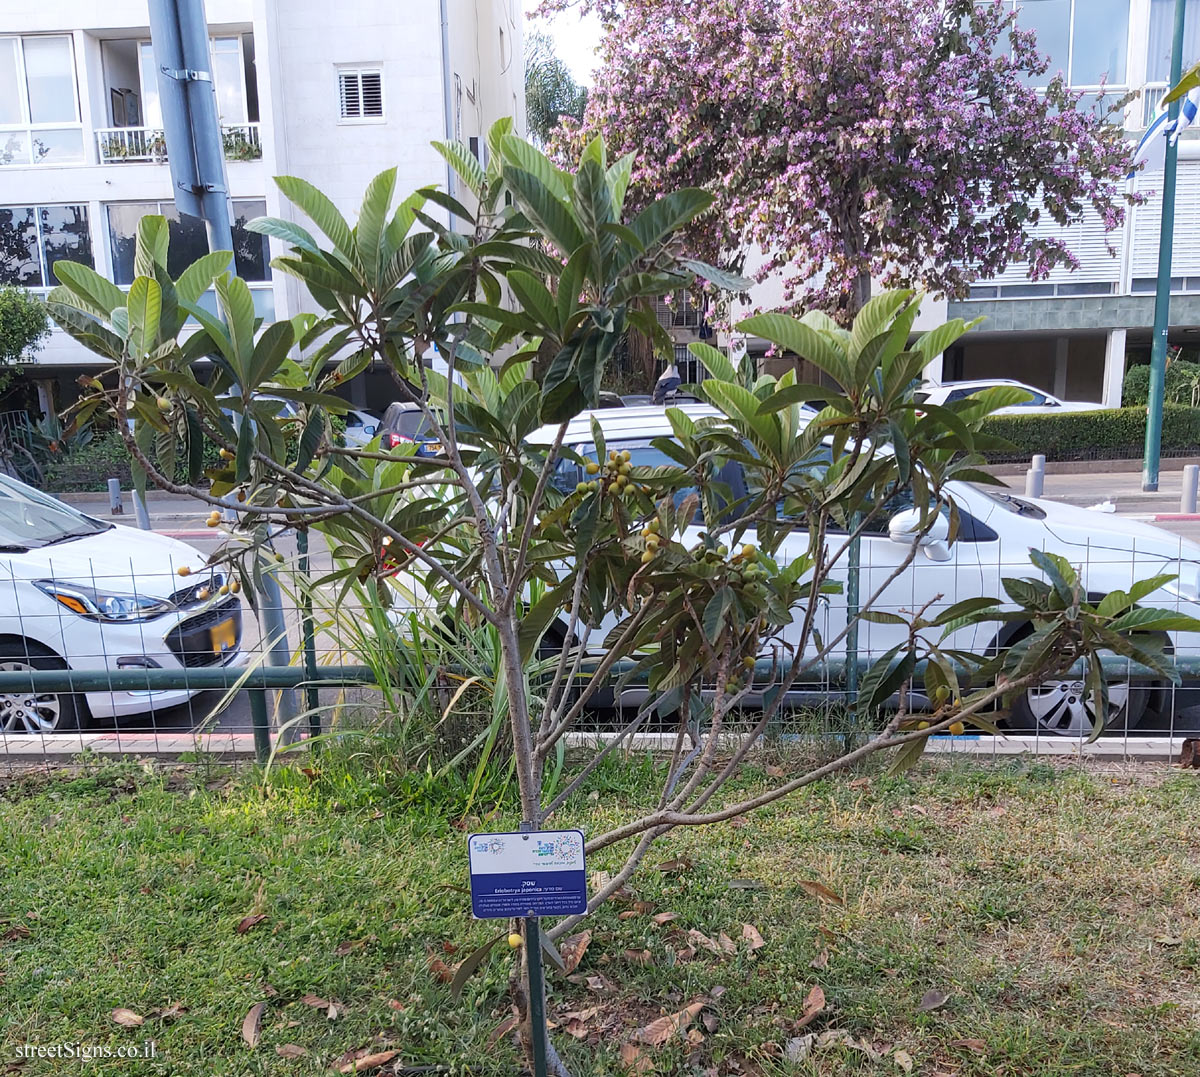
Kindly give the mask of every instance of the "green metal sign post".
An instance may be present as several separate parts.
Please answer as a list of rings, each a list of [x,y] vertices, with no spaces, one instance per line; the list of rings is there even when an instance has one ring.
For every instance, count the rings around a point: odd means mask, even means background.
[[[1165,373],[1169,320],[1177,159],[1178,145],[1169,139],[1165,155],[1158,268],[1154,318],[1142,488],[1147,492],[1156,492],[1159,486],[1160,459],[1163,407],[1165,392]],[[1175,0],[1173,35],[1169,83],[1173,86],[1181,79],[1186,0]],[[1168,129],[1178,118],[1181,102],[1177,100],[1170,103]]]

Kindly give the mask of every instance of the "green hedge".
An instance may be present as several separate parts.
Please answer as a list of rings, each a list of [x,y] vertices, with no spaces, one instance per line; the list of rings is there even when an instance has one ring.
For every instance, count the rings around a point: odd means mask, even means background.
[[[104,492],[109,478],[118,478],[124,490],[132,488],[132,475],[128,450],[117,431],[110,428],[96,434],[88,444],[65,455],[46,454],[39,460],[44,476],[43,489],[51,493],[80,492]],[[220,464],[218,445],[206,440],[202,460],[204,470],[215,468]],[[330,417],[334,437],[341,444],[346,427],[345,416],[335,415]],[[186,463],[181,450],[177,463],[175,479],[181,482],[186,481]]]
[[[1177,359],[1167,365],[1165,375],[1165,402],[1191,406],[1200,396],[1200,363]],[[1144,406],[1148,399],[1150,367],[1144,363],[1128,368],[1123,380],[1122,399],[1127,406]]]
[[[987,420],[983,429],[985,434],[1003,438],[1016,446],[1012,451],[988,451],[987,457],[994,462],[1024,461],[1039,452],[1051,460],[1140,458],[1144,448],[1146,410],[1144,405],[1084,412],[997,416]],[[1200,453],[1200,409],[1176,404],[1164,406],[1162,451],[1178,454]]]
[[[51,493],[78,492],[104,492],[109,478],[117,478],[125,490],[132,488],[132,476],[129,453],[120,435],[113,429],[96,436],[85,446],[59,458],[52,453],[41,461],[44,475],[44,489]],[[216,467],[219,462],[219,448],[206,440],[202,459],[204,468]],[[176,480],[186,480],[186,461],[180,459],[177,464]]]

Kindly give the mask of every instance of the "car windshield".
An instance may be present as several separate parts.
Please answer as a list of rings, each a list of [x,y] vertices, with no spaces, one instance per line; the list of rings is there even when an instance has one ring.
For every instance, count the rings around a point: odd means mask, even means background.
[[[630,464],[639,467],[679,467],[678,463],[651,443],[651,438],[634,440],[614,439],[608,441],[608,448],[618,451],[630,451]],[[553,480],[554,485],[565,493],[573,492],[577,483],[587,477],[574,461],[563,458],[558,462]],[[735,501],[746,494],[743,470],[739,464],[725,461],[715,476],[716,481],[726,484]],[[596,460],[596,445],[588,443],[575,446],[575,450],[584,458]],[[697,492],[695,488],[683,488],[676,491],[673,498],[677,507],[690,495]],[[702,508],[698,506],[693,520],[694,524],[702,524],[704,520]]]
[[[96,534],[106,530],[111,526],[92,519],[65,504],[47,496],[9,477],[0,475],[0,549],[10,552],[39,548],[72,539]]]

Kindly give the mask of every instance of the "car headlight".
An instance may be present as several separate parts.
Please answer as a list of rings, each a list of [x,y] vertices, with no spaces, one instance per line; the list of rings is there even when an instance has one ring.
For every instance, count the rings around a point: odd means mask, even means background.
[[[95,621],[128,623],[145,621],[176,610],[176,606],[169,600],[139,595],[112,593],[76,585],[66,585],[53,580],[32,581],[37,588],[75,614]]]

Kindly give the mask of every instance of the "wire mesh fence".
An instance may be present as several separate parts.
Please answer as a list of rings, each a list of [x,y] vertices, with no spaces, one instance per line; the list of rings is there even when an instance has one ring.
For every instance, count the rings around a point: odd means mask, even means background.
[[[417,701],[431,713],[429,734],[469,742],[497,676],[496,640],[468,624],[451,628],[445,609],[416,606],[402,579],[384,582],[395,601],[385,609],[364,586],[313,583],[339,567],[318,534],[304,552],[294,531],[280,536],[271,574],[279,583],[278,616],[267,617],[262,595],[249,595],[225,564],[208,564],[221,534],[177,519],[155,534],[98,522],[93,530],[6,559],[0,574],[0,766],[86,753],[134,755],[253,754],[314,735],[375,729],[412,720]],[[933,750],[998,756],[1016,752],[1076,756],[1092,754],[1175,758],[1200,727],[1200,637],[1173,633],[1166,641],[1182,678],[1176,684],[1115,656],[1107,662],[1110,702],[1104,733],[1092,743],[1095,715],[1080,674],[1067,674],[1017,700],[999,737],[981,731],[930,739]],[[1023,547],[1002,540],[999,525],[959,537],[946,557],[923,553],[892,579],[907,550],[883,532],[863,536],[859,590],[875,610],[906,618],[929,602],[933,611],[967,597],[1001,595],[1003,578],[1036,576]],[[1095,513],[1094,532],[1058,541],[1093,592],[1124,588],[1156,572],[1176,572],[1180,578],[1145,602],[1189,613],[1200,611],[1200,547],[1168,531],[1136,532],[1113,514]],[[807,672],[766,734],[769,741],[853,737],[872,727],[878,716],[861,714],[845,687],[847,660],[864,670],[896,643],[897,625],[862,621],[856,651]],[[645,703],[645,687],[633,684],[586,715],[576,740],[604,736],[619,727],[621,711]],[[751,709],[768,697],[796,636],[787,628],[762,651],[746,702]],[[953,646],[978,653],[1006,645],[993,622],[963,628]],[[823,600],[817,621],[822,639],[832,639],[846,626],[845,600]],[[656,747],[675,717],[654,714],[629,744]],[[910,704],[921,705],[920,686],[915,683]]]

